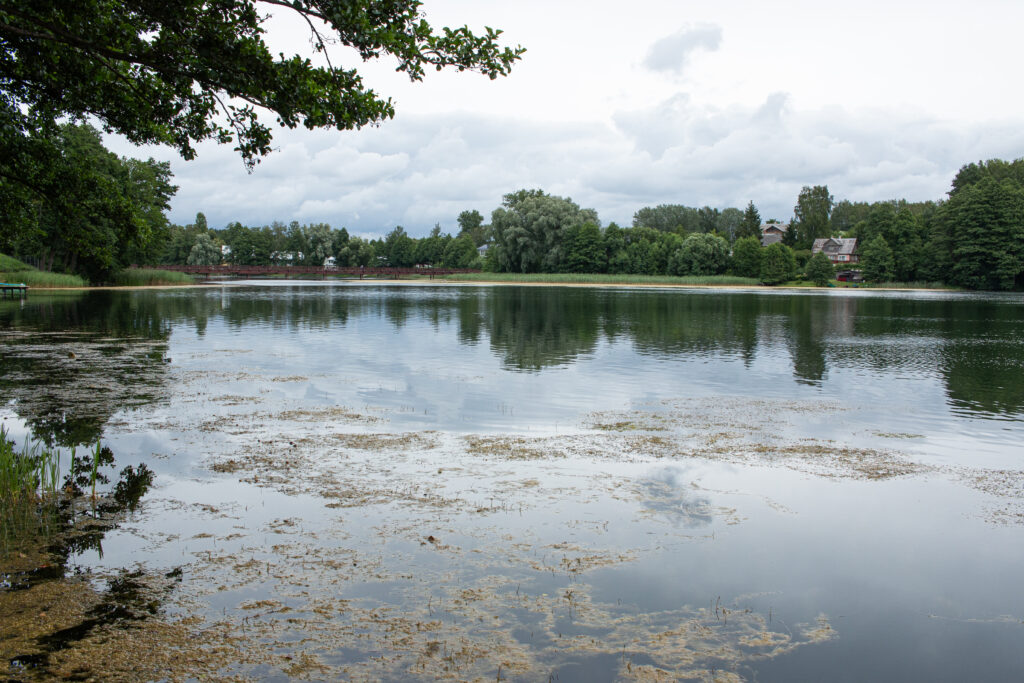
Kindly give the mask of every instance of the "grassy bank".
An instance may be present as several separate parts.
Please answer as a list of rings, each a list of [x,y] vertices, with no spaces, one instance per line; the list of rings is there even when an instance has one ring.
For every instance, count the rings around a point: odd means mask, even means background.
[[[19,260],[1,253],[0,254],[0,273],[6,273],[4,274],[35,270],[33,267]]]
[[[92,284],[77,275],[41,271],[11,256],[0,254],[0,282],[23,283],[32,288],[46,289],[57,288],[81,288]],[[193,277],[184,273],[155,269],[133,269],[124,270],[115,275],[111,284],[115,286],[152,286],[187,285],[195,283]]]
[[[19,284],[25,284],[33,288],[68,288],[83,287],[87,284],[81,277],[74,275],[41,271],[13,257],[0,253],[0,282]]]
[[[756,286],[760,284],[756,279],[723,275],[715,276],[654,276],[630,274],[587,274],[541,273],[528,274],[512,273],[471,273],[447,275],[445,279],[451,281],[484,282],[575,284],[607,284],[707,286]]]
[[[8,271],[0,271],[0,281],[10,283],[22,283],[34,288],[73,288],[86,286],[86,282],[79,276],[66,274],[45,272],[31,269],[12,272]]]
[[[184,285],[193,284],[193,277],[185,273],[155,269],[132,268],[121,271],[115,276],[113,284],[117,286],[151,286],[174,285]]]
[[[858,283],[858,287],[873,289],[937,289],[953,291],[960,291],[960,288],[937,281],[928,282],[924,281],[914,281],[912,282],[889,282],[867,283]]]

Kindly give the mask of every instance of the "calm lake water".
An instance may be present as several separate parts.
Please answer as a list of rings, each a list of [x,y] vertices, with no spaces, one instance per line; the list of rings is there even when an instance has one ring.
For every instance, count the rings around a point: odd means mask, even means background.
[[[149,622],[185,623],[198,640],[224,638],[224,655],[201,670],[262,679],[643,680],[1019,680],[1024,672],[1024,300],[1020,295],[440,286],[275,282],[169,290],[33,294],[24,302],[0,302],[0,418],[19,442],[30,434],[66,449],[103,440],[121,466],[146,464],[156,476],[138,508],[95,544],[62,554],[63,581],[84,580],[102,596],[126,570],[144,577],[176,576]],[[55,674],[78,645],[27,644],[0,630],[0,647],[15,678]]]

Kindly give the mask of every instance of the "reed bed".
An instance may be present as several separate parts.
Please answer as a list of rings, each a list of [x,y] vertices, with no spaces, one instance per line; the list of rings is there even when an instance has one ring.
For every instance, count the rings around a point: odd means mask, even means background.
[[[131,268],[120,271],[114,278],[113,284],[117,286],[152,286],[175,285],[186,285],[191,284],[195,281],[191,276],[185,273],[157,269]]]
[[[86,286],[86,282],[80,276],[68,274],[47,272],[35,270],[22,270],[20,271],[0,271],[0,281],[10,283],[22,283],[34,288],[77,288]]]
[[[67,471],[62,473],[61,467],[62,455],[60,449],[50,448],[41,443],[27,440],[19,450],[10,438],[6,428],[0,425],[0,511],[5,515],[20,507],[54,503],[64,496],[74,497],[83,493],[86,487],[91,487],[91,500],[96,501],[96,482],[107,483],[107,478],[99,472],[100,467],[113,463],[112,453],[98,441],[88,456],[80,458],[76,455],[76,447],[71,447]]]
[[[759,280],[752,278],[746,278],[727,275],[705,276],[677,276],[622,274],[535,273],[531,274],[511,273],[468,273],[444,276],[446,280],[455,281],[484,282],[533,283],[565,284],[650,285],[703,286],[760,286]]]
[[[0,424],[0,508],[6,512],[24,503],[36,503],[56,498],[61,492],[60,464],[60,451],[45,447],[43,444],[26,441],[20,452],[11,440],[5,428]]]
[[[868,283],[859,283],[860,287],[879,289],[925,289],[956,290],[960,288],[936,281],[912,281],[910,282],[890,282]]]

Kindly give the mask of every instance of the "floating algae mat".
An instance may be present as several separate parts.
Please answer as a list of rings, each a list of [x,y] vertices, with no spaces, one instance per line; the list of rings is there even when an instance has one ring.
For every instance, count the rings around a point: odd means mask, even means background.
[[[1011,680],[1023,669],[1024,598],[1016,587],[1024,564],[1024,401],[1010,386],[1022,378],[1021,303],[1006,298],[953,295],[775,294],[327,284],[85,294],[0,309],[0,383],[9,395],[0,417],[17,440],[34,434],[66,452],[101,438],[114,455],[97,499],[70,492],[44,523],[7,538],[0,557],[0,662],[10,680],[639,680]]]

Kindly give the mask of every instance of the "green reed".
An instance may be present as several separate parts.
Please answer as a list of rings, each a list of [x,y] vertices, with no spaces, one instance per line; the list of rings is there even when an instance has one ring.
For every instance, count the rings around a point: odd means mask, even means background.
[[[56,496],[60,490],[60,451],[46,448],[40,443],[26,442],[19,452],[9,438],[6,428],[0,425],[0,506],[6,510],[22,502],[35,502]]]
[[[55,500],[64,492],[75,496],[78,492],[77,486],[88,486],[91,490],[91,497],[94,501],[97,496],[96,489],[98,480],[106,481],[99,473],[100,467],[105,464],[103,444],[98,440],[91,454],[91,463],[83,458],[81,462],[76,453],[76,447],[71,447],[69,468],[65,486],[62,482],[60,464],[61,450],[47,447],[40,443],[27,440],[20,450],[16,448],[5,427],[0,424],[0,508],[7,510],[22,503],[40,503]],[[75,476],[82,477],[80,482]]]
[[[86,282],[79,276],[71,274],[45,272],[36,270],[28,270],[14,272],[0,271],[0,281],[25,284],[32,288],[78,288],[86,286]]]
[[[117,286],[146,286],[179,285],[193,284],[195,281],[193,277],[185,273],[157,269],[129,268],[119,272],[114,276],[113,284]]]

